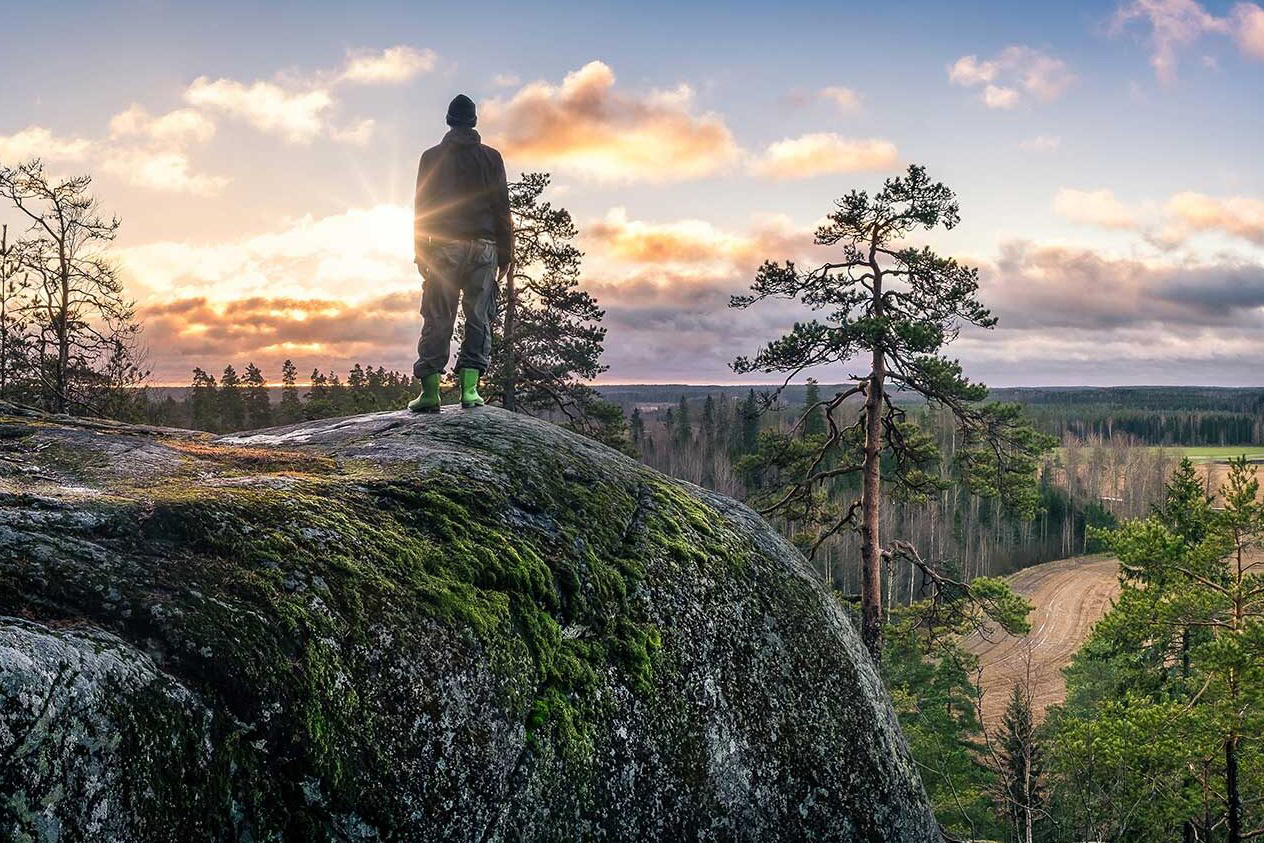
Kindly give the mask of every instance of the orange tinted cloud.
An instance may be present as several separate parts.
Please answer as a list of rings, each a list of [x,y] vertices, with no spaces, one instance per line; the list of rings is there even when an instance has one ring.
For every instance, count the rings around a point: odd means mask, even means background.
[[[778,180],[800,179],[825,174],[891,169],[899,162],[898,149],[889,141],[877,139],[849,139],[834,133],[813,133],[794,138],[787,138],[769,145],[762,155],[753,164],[754,172],[765,177]]]
[[[652,222],[630,219],[625,208],[612,208],[605,217],[585,225],[582,234],[589,254],[639,264],[722,264],[750,267],[766,259],[778,260],[800,252],[811,241],[812,231],[796,229],[787,218],[768,216],[757,220],[749,230],[739,233],[724,230],[702,219],[687,219],[664,222]]]
[[[419,325],[419,293],[394,293],[351,304],[339,300],[254,297],[215,303],[203,297],[187,298],[141,308],[140,315],[145,325],[144,342],[162,353],[153,360],[155,383],[182,383],[187,381],[194,366],[215,372],[230,363],[239,367],[247,362],[254,362],[275,379],[283,359],[292,358],[303,370],[315,365],[345,369],[357,361],[408,371]]]
[[[437,56],[433,50],[427,49],[420,50],[406,45],[399,45],[380,51],[352,51],[348,56],[346,66],[341,76],[341,80],[363,84],[394,84],[407,81],[420,74],[433,70],[437,62]]]
[[[1245,2],[1236,4],[1233,10],[1233,18],[1235,25],[1234,37],[1243,53],[1258,60],[1264,60],[1264,9],[1254,3]]]
[[[219,110],[244,119],[261,131],[278,133],[290,142],[309,143],[324,130],[326,115],[335,102],[327,89],[318,88],[302,91],[290,91],[273,82],[257,81],[248,85],[232,79],[220,78],[213,80],[204,76],[194,80],[185,91],[185,101],[195,106]]]
[[[737,160],[741,151],[721,117],[711,113],[693,114],[693,90],[684,84],[671,91],[628,93],[616,89],[612,68],[596,60],[567,75],[559,86],[541,81],[526,85],[507,100],[494,99],[482,105],[482,122],[491,143],[499,147],[515,164],[571,171],[598,180],[672,181],[697,178],[715,174]]]
[[[1128,229],[1138,226],[1138,219],[1136,211],[1115,197],[1112,191],[1105,189],[1090,191],[1063,188],[1058,191],[1054,199],[1054,210],[1061,216],[1073,222],[1095,225],[1110,228]]]
[[[1161,204],[1153,201],[1127,203],[1116,198],[1113,192],[1107,189],[1088,191],[1061,188],[1055,196],[1054,209],[1058,214],[1071,221],[1109,228],[1142,230],[1151,244],[1166,248],[1176,247],[1195,234],[1204,233],[1219,234],[1264,246],[1264,200],[1242,196],[1216,197],[1192,191],[1186,191],[1175,194]]]
[[[1264,246],[1264,201],[1246,197],[1213,197],[1194,192],[1183,192],[1173,196],[1163,207],[1172,220],[1167,234],[1177,237],[1186,232],[1199,231],[1217,231]]]
[[[33,125],[8,135],[0,135],[0,163],[10,166],[15,166],[28,158],[39,157],[47,161],[59,162],[64,161],[81,161],[92,151],[93,145],[91,141],[81,138],[65,138],[56,136],[46,128]]]

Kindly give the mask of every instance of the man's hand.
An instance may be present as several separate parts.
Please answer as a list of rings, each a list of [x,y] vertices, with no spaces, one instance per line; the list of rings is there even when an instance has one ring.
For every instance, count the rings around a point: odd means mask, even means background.
[[[511,275],[514,269],[514,264],[511,262],[500,269],[497,278],[498,282],[503,282],[507,277]]]

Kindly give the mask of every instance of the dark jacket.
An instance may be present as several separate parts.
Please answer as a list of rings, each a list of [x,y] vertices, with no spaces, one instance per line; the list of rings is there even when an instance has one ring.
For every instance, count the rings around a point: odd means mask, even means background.
[[[506,173],[502,157],[498,151],[483,144],[477,130],[454,128],[447,132],[440,144],[425,151],[420,160],[415,196],[415,255],[420,265],[428,242],[487,238],[497,244],[498,265],[503,268],[512,260],[513,236]]]

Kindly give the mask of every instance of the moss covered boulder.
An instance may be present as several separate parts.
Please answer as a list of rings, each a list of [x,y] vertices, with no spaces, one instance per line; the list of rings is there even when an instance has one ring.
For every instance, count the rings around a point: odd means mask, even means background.
[[[844,613],[807,573],[802,558],[756,515],[737,503],[665,477],[597,444],[539,421],[488,408],[423,417],[389,412],[226,437],[49,418],[0,404],[0,839],[17,841],[792,840],[928,841],[939,837],[888,701]]]

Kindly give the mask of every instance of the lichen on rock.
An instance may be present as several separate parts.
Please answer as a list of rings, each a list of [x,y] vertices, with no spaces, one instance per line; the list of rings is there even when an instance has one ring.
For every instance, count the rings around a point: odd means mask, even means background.
[[[602,446],[548,424],[488,407],[427,417],[388,412],[224,437],[45,417],[0,404],[0,839],[51,840],[936,840],[937,831],[887,698],[846,617],[807,572],[800,555],[758,517],[736,502],[664,477]]]

